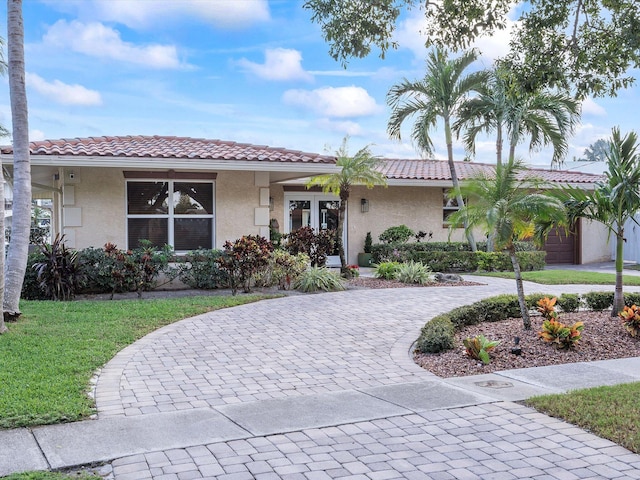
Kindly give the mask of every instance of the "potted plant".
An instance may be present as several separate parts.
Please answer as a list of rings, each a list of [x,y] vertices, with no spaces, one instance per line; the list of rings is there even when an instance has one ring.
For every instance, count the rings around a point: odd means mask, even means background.
[[[371,232],[367,232],[364,243],[364,253],[358,253],[358,265],[361,267],[371,267],[373,263],[373,257],[371,252],[372,250],[372,239]]]

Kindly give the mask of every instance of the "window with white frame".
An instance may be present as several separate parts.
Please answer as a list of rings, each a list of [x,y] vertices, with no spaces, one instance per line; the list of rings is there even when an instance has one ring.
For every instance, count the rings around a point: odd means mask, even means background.
[[[457,199],[455,197],[451,198],[450,195],[452,190],[444,188],[443,191],[443,225],[447,227],[450,223],[449,220],[449,216],[460,209],[458,205]]]
[[[170,245],[177,251],[189,251],[201,248],[212,249],[214,244],[214,182],[208,181],[178,180],[127,180],[127,238],[128,248],[137,248],[142,240],[149,240],[154,245],[160,247],[166,244]]]

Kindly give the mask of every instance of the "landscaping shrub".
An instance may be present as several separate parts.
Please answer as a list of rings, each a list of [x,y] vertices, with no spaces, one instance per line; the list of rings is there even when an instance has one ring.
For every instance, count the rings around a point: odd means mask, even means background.
[[[637,337],[640,330],[640,308],[634,304],[630,307],[625,305],[622,311],[618,313],[618,316],[621,320],[623,325],[628,332],[633,338]]]
[[[545,298],[549,298],[550,299],[556,297],[547,293],[533,293],[525,296],[525,303],[528,309],[533,309],[538,307],[539,301]],[[520,316],[520,311],[518,310],[517,316]],[[557,298],[556,301],[557,303]]]
[[[239,287],[242,287],[245,293],[251,292],[251,284],[256,274],[267,267],[273,248],[271,243],[265,237],[248,235],[234,241],[235,242],[226,241],[224,245],[224,249],[221,256],[217,260],[220,271],[224,273],[226,279],[232,291],[232,295],[236,295]]]
[[[583,322],[575,322],[572,326],[568,326],[555,319],[551,318],[544,321],[539,337],[545,341],[550,343],[555,347],[559,349],[566,349],[574,347],[578,343],[581,338],[581,333],[584,327]]]
[[[27,264],[24,280],[21,293],[21,299],[30,300],[46,300],[49,298],[41,287],[37,277],[37,273],[34,265],[42,262],[45,260],[45,256],[41,252],[37,252],[29,254]]]
[[[432,271],[425,265],[419,262],[409,261],[411,262],[402,263],[398,265],[397,270],[396,277],[400,282],[410,284],[418,284],[423,285],[429,282]]]
[[[32,267],[35,271],[37,276],[37,281],[46,298],[52,300],[69,300],[73,299],[83,281],[82,269],[78,255],[78,251],[66,248],[64,241],[64,235],[60,236],[59,233],[51,244],[44,244],[39,245],[40,251],[42,257],[39,262],[33,264]]]
[[[581,301],[579,294],[562,294],[557,300],[557,305],[562,311],[567,313],[576,312],[579,310]]]
[[[589,292],[585,294],[584,293],[583,298],[586,305],[590,310],[601,311],[612,307],[613,303],[614,296],[614,292]]]
[[[334,251],[336,234],[335,230],[322,230],[316,231],[310,227],[302,227],[284,236],[284,245],[286,250],[293,255],[304,253],[309,257],[312,266],[321,267],[326,265],[327,258]]]
[[[390,244],[384,243],[372,245],[372,255],[375,263],[380,263],[384,261],[418,261],[427,265],[435,272],[472,272],[479,269],[489,271],[513,271],[511,260],[506,252],[485,252],[486,244],[482,242],[478,243],[478,252],[471,252],[469,245],[464,242],[418,242],[413,243]],[[538,250],[529,242],[516,242],[516,254],[522,271],[540,270],[544,268],[546,253]]]
[[[630,307],[634,305],[639,306],[640,306],[640,293],[630,292],[626,293],[624,293],[624,301],[625,305]]]
[[[284,250],[278,249],[273,251],[267,267],[256,275],[256,285],[265,287],[277,285],[279,289],[284,290],[290,289],[292,285],[308,267],[309,261],[309,257],[303,253],[293,255]]]
[[[180,280],[190,288],[207,290],[212,289],[223,288],[227,286],[225,273],[220,270],[220,266],[218,260],[222,255],[222,251],[215,249],[200,249],[198,250],[189,252],[185,255],[184,260],[178,267],[178,275]]]
[[[463,340],[464,347],[467,355],[473,359],[480,360],[487,366],[490,362],[489,352],[501,343],[500,341],[494,341],[488,340],[485,336],[480,334],[472,338],[469,337]]]
[[[306,293],[321,291],[329,292],[330,291],[340,291],[345,289],[345,287],[339,273],[332,271],[325,267],[310,267],[301,274],[294,284],[295,289]]]
[[[438,315],[425,324],[421,331],[420,335],[416,342],[416,351],[423,353],[437,353],[452,349],[454,345],[455,328],[450,319],[447,315]]]
[[[395,279],[397,275],[400,263],[398,262],[388,261],[390,262],[383,262],[375,266],[374,277],[389,280]]]
[[[410,238],[415,236],[415,232],[409,228],[405,225],[400,225],[388,228],[379,235],[379,240],[386,244],[391,244],[406,243]]]

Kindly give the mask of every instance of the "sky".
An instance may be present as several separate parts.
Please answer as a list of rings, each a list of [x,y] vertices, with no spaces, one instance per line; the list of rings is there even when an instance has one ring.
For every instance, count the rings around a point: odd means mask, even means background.
[[[418,9],[403,14],[395,35],[400,47],[380,59],[376,50],[366,59],[351,59],[346,69],[330,57],[319,27],[310,21],[311,13],[302,8],[302,0],[23,0],[26,76],[31,140],[120,135],[164,135],[216,139],[321,153],[334,153],[348,134],[351,154],[368,145],[376,156],[391,158],[420,158],[410,139],[411,121],[402,132],[402,141],[390,140],[386,130],[390,110],[386,103],[387,91],[405,78],[414,81],[423,77],[427,51],[419,32],[423,19]],[[640,110],[640,87],[620,92],[616,98],[587,99],[582,106],[582,122],[571,139],[567,161],[582,156],[585,148],[600,138],[609,138],[612,126],[620,126],[623,133],[638,128],[635,118]],[[506,53],[509,32],[501,32],[494,37],[482,39],[475,45],[483,54],[473,68],[489,68],[495,58]],[[11,121],[8,80],[0,77],[0,124],[10,129]],[[478,143],[474,162],[495,163],[495,141],[487,136]],[[525,144],[516,153],[530,164],[549,165],[550,151],[546,149],[530,154]],[[432,133],[436,159],[447,158],[442,127]],[[6,1],[0,9],[0,36],[6,39]],[[455,146],[456,160],[462,160],[466,154],[459,143]]]

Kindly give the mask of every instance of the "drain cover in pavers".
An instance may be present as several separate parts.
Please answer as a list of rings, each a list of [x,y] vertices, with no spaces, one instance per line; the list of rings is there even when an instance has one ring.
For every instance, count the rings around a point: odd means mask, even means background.
[[[599,367],[591,362],[576,363],[510,370],[501,372],[501,376],[544,387],[544,386],[564,391],[607,385],[612,385],[637,381],[634,377]]]
[[[444,384],[440,381],[431,381],[429,382],[409,383],[363,389],[362,392],[369,394],[377,398],[387,401],[416,412],[446,408],[466,406],[489,402],[494,400],[483,395],[466,392],[462,389]]]
[[[216,409],[255,435],[262,435],[300,430],[310,428],[315,428],[376,419],[411,413],[410,411],[392,404],[355,391],[344,391],[340,392],[267,400],[222,406]]]
[[[507,401],[516,401],[523,400],[538,395],[561,392],[563,390],[549,388],[533,385],[511,378],[506,377],[499,374],[485,374],[469,376],[449,378],[444,381],[448,384],[454,385],[467,391],[477,393],[494,400]]]
[[[34,437],[28,430],[23,429],[0,431],[0,477],[15,473],[33,470],[46,470],[48,465],[38,446]]]
[[[125,417],[111,417],[107,419],[41,427],[34,429],[34,433],[42,449],[52,468],[59,468],[109,460],[134,454],[192,446],[247,437],[247,432],[243,430],[219,413],[209,409],[198,409],[179,412],[173,412]]]

